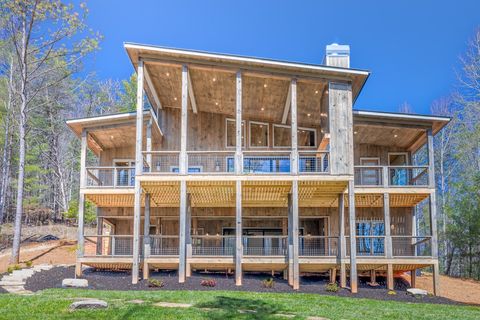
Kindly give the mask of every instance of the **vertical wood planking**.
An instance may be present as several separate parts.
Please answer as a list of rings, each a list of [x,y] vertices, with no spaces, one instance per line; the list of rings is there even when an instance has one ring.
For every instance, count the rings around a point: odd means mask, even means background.
[[[335,83],[331,82],[329,85],[329,114],[330,140],[330,162],[332,174],[353,174],[353,166],[354,162],[353,155],[353,127],[352,98],[351,85],[346,83]]]
[[[236,244],[235,267],[235,282],[237,286],[242,285],[242,259],[243,255],[242,232],[243,234],[242,227],[242,183],[239,179],[236,182],[236,228],[235,232],[236,236]]]
[[[143,103],[144,81],[144,65],[142,60],[138,61],[137,76],[137,94],[136,117],[136,125],[135,170],[137,178],[142,173],[143,167],[143,158],[142,154],[143,138]],[[139,271],[140,253],[139,249],[141,205],[141,188],[139,179],[135,179],[134,210],[133,242],[132,276],[132,283],[135,284],[138,282]]]
[[[185,64],[182,67],[182,88],[181,92],[182,96],[181,103],[181,123],[180,138],[179,173],[182,174],[186,174],[188,170],[187,144],[188,120],[188,68]]]
[[[385,245],[386,257],[388,258],[392,258],[392,247],[391,228],[390,207],[390,202],[389,193],[384,193],[383,196],[384,221],[385,231]]]
[[[351,179],[348,185],[348,195],[349,199],[348,202],[349,214],[350,248],[350,284],[352,293],[357,293],[358,289],[357,284],[357,276],[356,253],[356,227],[355,206],[354,183]]]
[[[292,78],[291,83],[291,141],[291,173],[294,175],[298,174],[298,141],[297,137],[298,133],[297,124],[297,80]]]

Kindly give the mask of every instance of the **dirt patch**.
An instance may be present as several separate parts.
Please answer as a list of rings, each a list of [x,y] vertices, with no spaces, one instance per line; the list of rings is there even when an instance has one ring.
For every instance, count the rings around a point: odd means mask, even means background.
[[[463,279],[440,275],[439,296],[469,304],[475,304],[480,305],[480,281],[477,281],[469,279]],[[433,292],[433,282],[431,273],[422,273],[422,276],[417,276],[416,283],[416,287],[422,289],[426,290],[429,292]],[[406,274],[404,277],[406,281],[410,282],[410,275]]]
[[[89,289],[100,290],[198,290],[206,291],[217,290],[261,292],[311,293],[350,297],[423,303],[461,304],[442,297],[427,296],[422,298],[416,298],[409,295],[405,291],[409,284],[404,279],[398,278],[395,282],[396,294],[391,296],[385,286],[385,280],[379,277],[377,281],[382,285],[373,289],[366,284],[368,279],[361,279],[359,283],[359,293],[354,295],[344,288],[335,293],[325,291],[329,279],[322,277],[302,277],[299,291],[294,291],[283,278],[278,276],[274,278],[274,288],[266,288],[262,285],[262,281],[270,276],[263,274],[246,274],[243,279],[243,286],[235,286],[234,276],[217,273],[203,273],[193,272],[191,277],[183,284],[178,283],[177,272],[151,272],[151,278],[163,280],[164,286],[160,288],[152,288],[148,286],[148,281],[142,280],[135,285],[131,285],[131,272],[96,271],[92,269],[86,269],[83,277],[89,281]],[[60,288],[62,279],[74,277],[74,267],[58,267],[50,270],[37,273],[26,281],[25,289],[33,291],[37,291],[49,288]],[[205,287],[200,284],[203,279],[214,279],[216,283],[215,287]]]
[[[51,264],[55,265],[60,264],[74,264],[76,259],[75,251],[76,249],[76,241],[66,240],[56,240],[42,243],[30,243],[22,246],[20,250],[20,262],[24,263],[27,261],[32,261],[33,265],[44,264]],[[6,249],[0,255],[0,274],[6,271],[8,267],[11,254],[11,249]]]

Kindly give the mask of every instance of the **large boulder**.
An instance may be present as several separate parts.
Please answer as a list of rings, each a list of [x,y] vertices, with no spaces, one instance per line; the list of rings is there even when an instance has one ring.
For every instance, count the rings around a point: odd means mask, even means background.
[[[88,287],[88,280],[84,279],[76,279],[70,278],[72,279],[63,279],[62,283],[62,287],[69,287],[84,288]]]
[[[108,303],[102,300],[92,299],[88,299],[86,300],[76,301],[71,304],[70,307],[71,310],[84,309],[101,309],[106,308],[108,307]]]

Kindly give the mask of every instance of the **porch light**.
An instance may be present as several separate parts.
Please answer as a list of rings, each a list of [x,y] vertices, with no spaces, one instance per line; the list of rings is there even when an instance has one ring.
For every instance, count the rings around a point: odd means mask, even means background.
[[[166,72],[166,76],[169,77],[170,75],[170,73],[168,72]]]
[[[327,117],[327,113],[321,113],[321,115],[320,113],[321,117]]]
[[[216,78],[215,77],[211,80],[214,82],[216,82]]]
[[[220,161],[217,160],[215,163],[215,171],[219,172],[220,170]]]
[[[263,87],[266,88],[267,88],[267,84],[264,84]]]
[[[327,90],[326,89],[325,94],[328,95],[329,91]]]
[[[174,100],[177,101],[177,97],[174,97]]]
[[[396,134],[395,133],[394,138],[397,138],[399,136]]]
[[[157,173],[159,170],[160,172],[161,166],[160,161],[157,161],[155,165]]]
[[[355,136],[358,132],[356,131],[354,131]]]
[[[215,102],[215,105],[218,106],[218,102]]]
[[[264,107],[263,108],[262,106],[261,111],[264,111]],[[261,125],[260,127],[262,127]]]
[[[318,94],[318,90],[315,90],[315,94]]]
[[[111,134],[110,139],[112,139],[113,141],[114,138],[113,134],[112,136]]]
[[[308,112],[307,117],[310,117],[312,115],[309,113]]]

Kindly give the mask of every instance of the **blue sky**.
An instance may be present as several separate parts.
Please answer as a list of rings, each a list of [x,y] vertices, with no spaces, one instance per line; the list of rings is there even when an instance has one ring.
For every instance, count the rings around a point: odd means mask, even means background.
[[[370,70],[372,73],[354,107],[360,109],[396,111],[402,103],[408,102],[416,113],[429,113],[431,102],[454,91],[457,82],[455,70],[459,69],[459,60],[476,28],[480,27],[480,0],[418,0],[386,1],[382,0],[302,1],[262,1],[258,0],[218,1],[91,0],[86,2],[90,10],[88,25],[105,36],[100,49],[86,64],[86,71],[96,72],[99,78],[125,79],[134,71],[122,46],[125,41],[174,47],[321,64],[327,43],[337,42],[351,45],[351,67]]]

